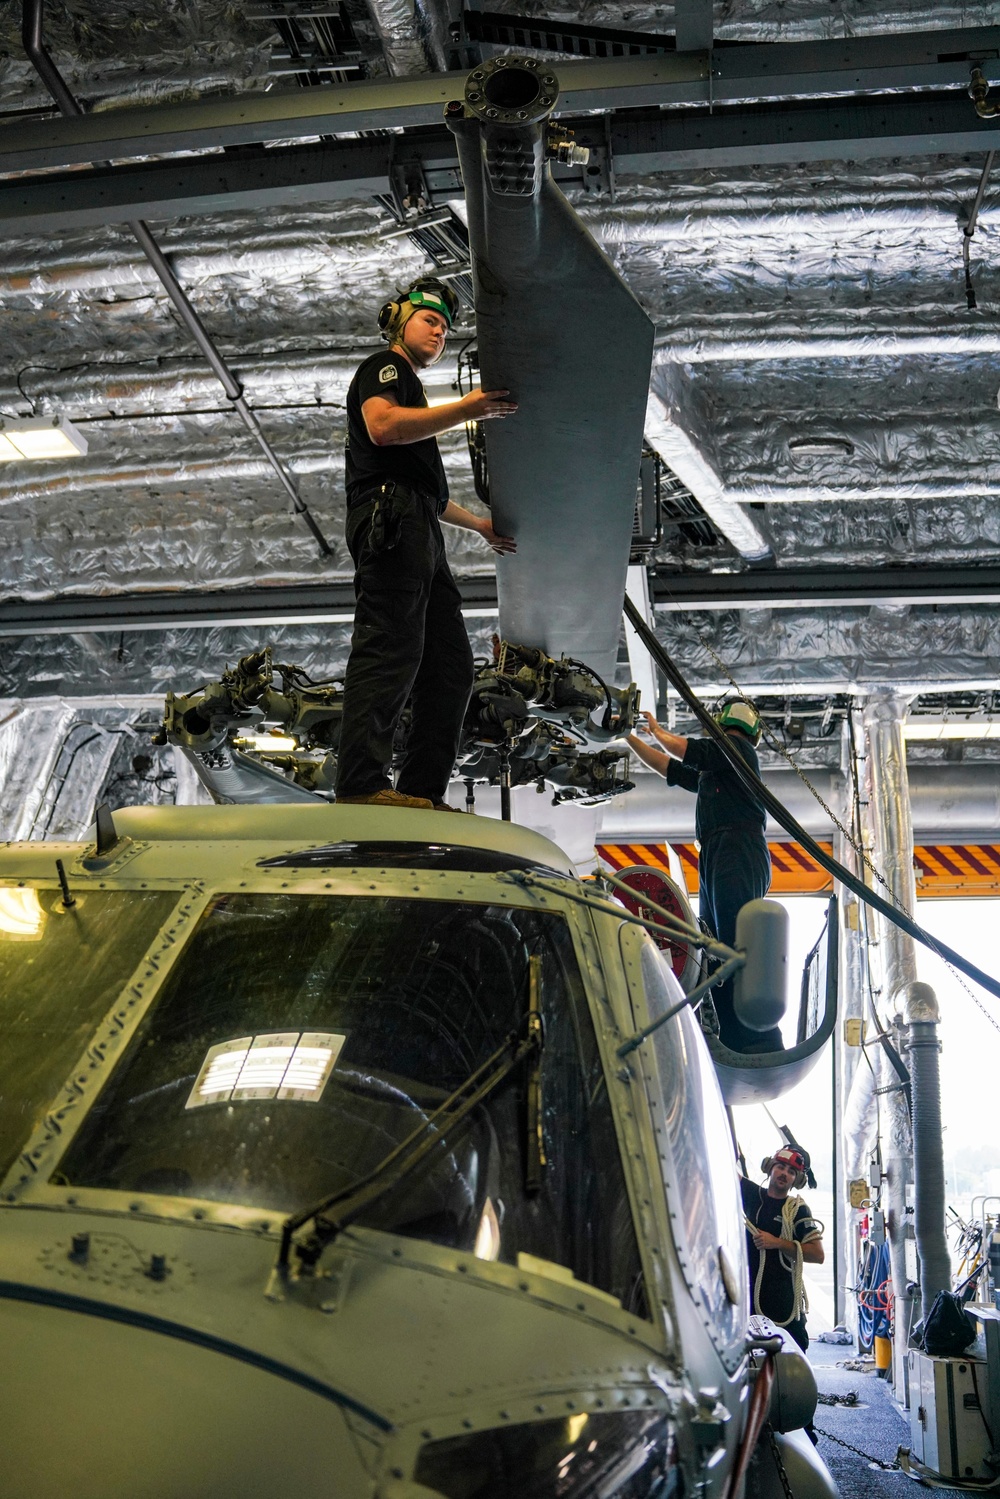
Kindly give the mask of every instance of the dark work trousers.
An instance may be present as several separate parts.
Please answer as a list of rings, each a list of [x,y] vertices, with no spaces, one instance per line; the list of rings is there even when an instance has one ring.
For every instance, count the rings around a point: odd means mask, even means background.
[[[731,947],[735,945],[737,915],[743,904],[766,895],[771,883],[771,862],[763,833],[751,828],[723,828],[712,833],[702,841],[699,858],[699,911],[721,943]],[[720,1041],[734,1051],[766,1052],[782,1049],[781,1033],[777,1027],[761,1032],[745,1027],[735,1016],[733,997],[734,980],[730,979],[712,992],[720,1026]]]
[[[395,545],[375,555],[368,538],[374,501],[360,504],[349,510],[346,537],[355,565],[356,613],[346,680],[336,788],[337,797],[366,796],[391,787],[392,742],[400,715],[409,700],[411,705],[411,729],[396,788],[399,792],[442,802],[455,762],[473,678],[473,657],[461,612],[461,597],[446,561],[440,525],[433,503],[418,496],[398,494],[392,499],[399,528]]]

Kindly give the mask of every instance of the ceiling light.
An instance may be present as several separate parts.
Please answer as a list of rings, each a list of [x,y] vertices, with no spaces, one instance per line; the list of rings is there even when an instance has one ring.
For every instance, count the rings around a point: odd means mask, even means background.
[[[788,441],[788,452],[793,456],[829,456],[834,455],[851,456],[854,452],[854,446],[849,440],[842,438],[810,437]]]
[[[82,456],[88,452],[88,441],[67,418],[60,416],[0,421],[0,461],[25,461]]]
[[[1000,739],[1000,719],[942,719],[927,717],[918,717],[907,720],[903,727],[904,739],[924,741],[979,740]]]

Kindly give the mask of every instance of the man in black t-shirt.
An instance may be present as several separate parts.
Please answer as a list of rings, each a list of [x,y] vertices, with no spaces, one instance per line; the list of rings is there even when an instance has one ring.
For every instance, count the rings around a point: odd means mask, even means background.
[[[696,793],[696,835],[699,841],[699,910],[718,941],[732,947],[735,942],[737,913],[746,902],[766,896],[771,882],[771,863],[765,835],[766,811],[763,804],[741,780],[720,747],[710,739],[683,737],[667,731],[646,711],[647,730],[666,754],[632,735],[627,742],[643,762],[665,777],[668,783]],[[713,991],[722,1043],[740,1053],[782,1050],[781,1034],[777,1027],[763,1032],[751,1030],[738,1020],[733,1009],[733,983],[731,979]],[[759,776],[759,764],[755,748],[760,736],[760,718],[749,705],[737,699],[726,703],[716,718],[750,768]]]
[[[452,503],[435,436],[466,422],[505,417],[517,410],[505,392],[478,392],[430,409],[416,370],[431,366],[441,355],[458,305],[455,295],[444,283],[423,277],[380,310],[379,325],[390,348],[363,361],[347,394],[346,484],[348,505],[346,538],[355,566],[356,612],[347,672],[336,787],[337,801],[418,808],[445,807],[444,795],[454,765],[473,676],[472,655],[461,612],[461,598],[446,561],[440,521],[477,532],[499,555],[515,551],[515,541],[497,534],[489,520]],[[395,789],[391,779],[393,740],[400,715],[408,700],[412,708],[410,733]]]
[[[805,1321],[807,1304],[802,1277],[802,1262],[823,1264],[825,1256],[822,1241],[822,1228],[803,1199],[791,1191],[805,1185],[809,1161],[807,1153],[796,1147],[784,1147],[762,1162],[761,1170],[769,1174],[765,1187],[741,1177],[741,1190],[747,1233],[752,1312],[762,1314],[786,1329],[805,1352],[809,1342]]]

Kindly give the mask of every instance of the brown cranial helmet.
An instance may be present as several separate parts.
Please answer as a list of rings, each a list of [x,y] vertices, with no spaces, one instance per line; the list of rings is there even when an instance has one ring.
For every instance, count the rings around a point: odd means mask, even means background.
[[[761,1163],[761,1171],[769,1176],[771,1171],[777,1163],[795,1170],[794,1188],[800,1189],[807,1184],[810,1162],[809,1153],[797,1147],[786,1146],[781,1148],[772,1155],[764,1158]]]

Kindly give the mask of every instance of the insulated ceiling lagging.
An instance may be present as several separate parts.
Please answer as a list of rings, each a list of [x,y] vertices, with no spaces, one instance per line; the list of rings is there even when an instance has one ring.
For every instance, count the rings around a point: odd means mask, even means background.
[[[267,86],[271,36],[267,23],[247,23],[242,7],[220,0],[199,0],[190,4],[163,5],[152,0],[102,0],[100,5],[53,6],[45,26],[49,48],[69,85],[96,108],[196,97],[206,92],[238,92]],[[0,16],[0,87],[5,109],[49,106],[52,102],[20,48],[20,4],[10,4]]]
[[[615,194],[570,191],[576,207],[655,322],[660,366],[684,394],[691,442],[781,568],[999,562],[997,421],[1000,183],[989,181],[970,257],[980,310],[965,308],[961,231],[979,182],[982,157],[933,158],[703,170],[615,180]],[[372,319],[381,300],[429,264],[408,238],[381,239],[390,217],[372,200],[180,220],[154,229],[178,274],[338,553],[325,565],[201,365],[160,288],[123,227],[4,241],[0,249],[0,412],[64,414],[84,425],[91,452],[78,462],[0,465],[0,596],[46,596],[346,580],[351,568],[341,541],[343,396],[352,369],[376,343]],[[689,616],[687,635],[669,648],[702,684],[719,678],[699,639],[711,639],[742,680],[773,683],[984,680],[997,676],[996,610],[971,606],[893,613],[837,608]],[[47,17],[47,36],[58,65],[89,108],[265,86],[274,31],[236,6],[196,0],[174,8],[144,0],[77,0]],[[4,642],[0,654],[10,692],[156,691],[255,647],[266,630],[132,634],[90,638],[96,656],[56,637]],[[799,40],[996,23],[995,5],[938,8],[901,1],[877,14],[869,5],[775,0],[714,7],[715,34],[724,41]],[[0,112],[50,105],[20,52],[18,5],[0,19]],[[437,0],[380,10],[383,28],[411,26],[427,60],[439,62],[445,7]],[[735,545],[696,549],[669,532],[651,560],[664,570],[742,566]],[[565,20],[672,31],[673,7],[648,5],[627,17],[605,3],[565,6]],[[339,624],[288,635],[288,656],[325,670],[344,657],[346,634]],[[490,570],[493,558],[474,537],[450,534],[452,565],[467,575]],[[462,433],[444,444],[454,495],[474,505]],[[796,454],[798,438],[838,439],[838,452]],[[350,0],[351,25],[370,42],[375,24]],[[512,12],[531,8],[528,0],[496,0]],[[656,617],[668,635],[681,624]]]
[[[713,7],[713,32],[715,39],[737,41],[783,41],[846,37],[963,26],[969,27],[995,25],[995,7],[986,0],[977,4],[934,6],[923,0],[893,0],[891,7],[876,13],[866,0],[836,0],[821,6],[815,0],[717,0]],[[490,8],[503,12],[544,17],[555,20],[650,33],[673,32],[676,14],[673,4],[636,4],[623,16],[622,7],[613,0],[583,0],[582,4],[553,3],[549,0],[494,0]]]

